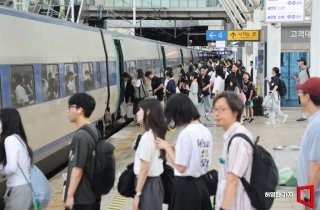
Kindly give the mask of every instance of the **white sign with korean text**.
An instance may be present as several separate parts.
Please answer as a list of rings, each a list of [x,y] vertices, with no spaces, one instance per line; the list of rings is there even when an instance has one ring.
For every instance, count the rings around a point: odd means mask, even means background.
[[[304,21],[305,0],[266,0],[266,4],[265,8],[266,14],[266,22],[295,22]]]

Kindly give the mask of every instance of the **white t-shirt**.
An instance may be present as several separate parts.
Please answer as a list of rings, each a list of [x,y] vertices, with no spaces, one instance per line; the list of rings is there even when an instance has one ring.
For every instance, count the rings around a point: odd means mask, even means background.
[[[175,176],[186,176],[199,177],[207,172],[211,163],[213,146],[213,141],[211,133],[208,128],[200,123],[196,124],[190,124],[181,131],[178,137],[175,150],[176,152],[176,164],[182,165],[187,167],[184,173],[179,173],[175,168]]]
[[[74,82],[75,81],[70,81],[67,83],[67,87],[71,95],[72,94],[76,92],[76,88]]]
[[[27,94],[25,88],[20,85],[17,85],[15,92],[16,96],[17,103],[20,104],[21,104],[23,100],[24,103],[28,103],[29,101],[28,95]]]
[[[134,171],[135,175],[139,175],[139,173],[141,165],[141,160],[147,161],[151,164],[148,176],[153,177],[160,176],[163,172],[163,161],[160,157],[160,150],[156,148],[155,141],[155,137],[151,129],[149,131],[145,132],[142,136],[140,141],[135,156],[134,167]]]
[[[135,86],[137,87],[137,88],[141,86],[141,79],[137,79]]]
[[[222,93],[224,91],[225,85],[225,80],[220,77],[222,76],[217,76],[215,80],[213,90],[213,91],[211,92],[216,93],[217,90],[218,94]]]
[[[27,182],[24,177],[18,166],[18,162],[26,177],[30,177],[30,158],[26,149],[26,146],[21,144],[21,143],[14,134],[6,138],[4,144],[5,144],[5,148],[7,160],[7,164],[4,168],[2,164],[0,166],[0,175],[5,175],[7,179],[7,187],[11,187],[23,185],[27,184]]]

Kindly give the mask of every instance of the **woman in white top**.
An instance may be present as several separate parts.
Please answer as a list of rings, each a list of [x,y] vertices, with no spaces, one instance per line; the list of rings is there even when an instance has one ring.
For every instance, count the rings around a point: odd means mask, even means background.
[[[27,210],[31,209],[32,205],[32,196],[31,189],[28,184],[28,183],[23,174],[24,173],[28,180],[30,176],[30,165],[32,161],[32,151],[27,142],[27,140],[19,112],[13,108],[5,108],[0,110],[0,128],[1,133],[0,150],[0,175],[6,176],[7,182],[6,181],[7,189],[4,197],[5,205],[5,210]]]
[[[134,198],[133,207],[134,210],[162,210],[162,205],[164,197],[164,191],[160,176],[163,172],[163,165],[164,151],[160,151],[160,149],[156,148],[155,139],[157,137],[164,138],[167,130],[162,107],[159,100],[155,99],[147,99],[140,102],[139,105],[137,115],[137,121],[144,125],[145,131],[141,138],[135,155],[134,168],[134,172],[137,177],[136,184],[136,194]]]
[[[183,94],[175,94],[167,102],[165,114],[167,122],[176,126],[183,126],[176,143],[175,150],[166,142],[160,138],[157,138],[156,143],[158,148],[165,150],[170,161],[173,163],[175,176],[174,185],[169,210],[212,210],[209,192],[202,175],[206,174],[211,163],[212,153],[212,136],[210,131],[198,121],[200,116],[196,108],[188,97]]]
[[[221,65],[217,65],[219,66],[216,66],[215,71],[215,75],[213,91],[211,91],[215,94],[215,98],[216,97],[221,93],[224,91],[225,87],[225,74],[222,66]]]
[[[198,87],[197,78],[197,74],[196,72],[192,72],[191,77],[190,75],[190,80],[192,81],[189,92],[189,97],[195,106],[197,106],[199,101],[198,96]]]

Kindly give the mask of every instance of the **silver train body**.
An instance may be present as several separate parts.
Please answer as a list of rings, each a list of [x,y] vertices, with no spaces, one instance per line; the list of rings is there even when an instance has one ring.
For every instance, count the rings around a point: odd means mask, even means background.
[[[0,103],[1,107],[17,107],[22,116],[29,143],[34,151],[35,161],[42,170],[47,174],[67,160],[69,144],[73,133],[76,129],[74,125],[68,122],[67,111],[69,94],[67,90],[69,85],[68,76],[69,72],[73,72],[74,78],[71,82],[77,92],[87,92],[96,99],[96,108],[91,118],[92,122],[98,122],[104,119],[106,110],[116,117],[123,96],[124,84],[121,76],[123,72],[127,72],[136,78],[135,70],[141,68],[145,71],[150,70],[159,76],[163,76],[163,67],[170,66],[176,71],[178,64],[183,64],[187,70],[189,60],[198,61],[198,52],[184,47],[108,31],[51,18],[0,7]],[[18,86],[21,81],[24,91]],[[90,79],[88,83],[88,77],[88,72]],[[22,93],[28,95],[23,97]]]

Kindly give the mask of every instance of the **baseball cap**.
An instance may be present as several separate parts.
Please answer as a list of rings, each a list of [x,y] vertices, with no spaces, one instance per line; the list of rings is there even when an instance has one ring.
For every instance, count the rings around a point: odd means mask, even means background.
[[[305,65],[306,63],[307,65],[306,59],[302,57],[296,61],[298,62],[303,61]]]
[[[301,90],[313,96],[317,96],[320,97],[320,78],[318,77],[313,77],[309,79],[304,83],[302,84],[298,84],[296,87],[297,90]]]

